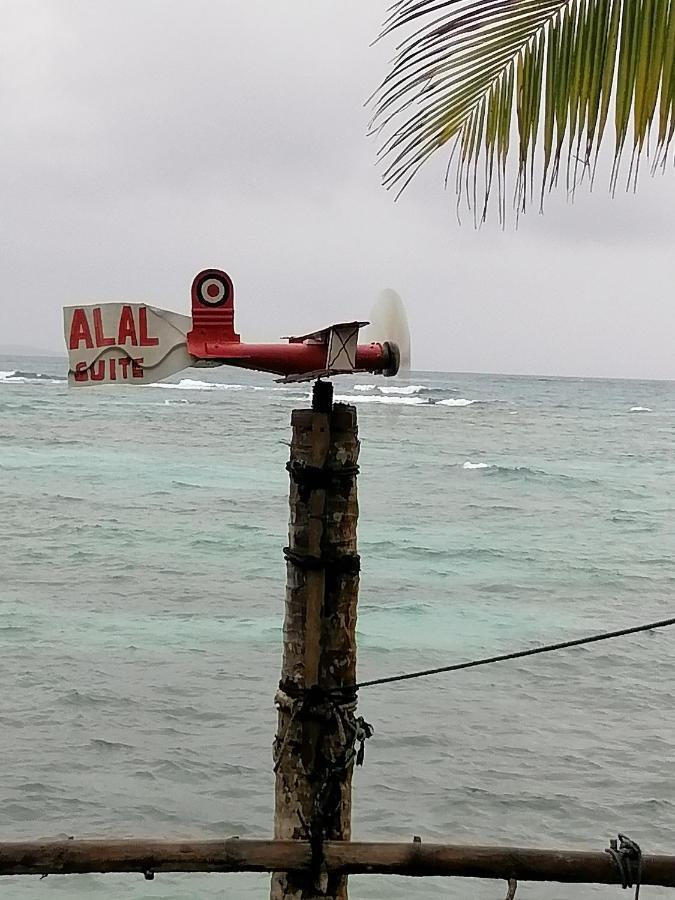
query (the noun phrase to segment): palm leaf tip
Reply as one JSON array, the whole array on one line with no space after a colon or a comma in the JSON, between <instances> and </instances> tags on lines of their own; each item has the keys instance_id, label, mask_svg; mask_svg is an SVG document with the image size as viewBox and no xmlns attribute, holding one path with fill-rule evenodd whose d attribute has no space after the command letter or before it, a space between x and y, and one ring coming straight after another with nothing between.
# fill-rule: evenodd
<instances>
[{"instance_id":1,"label":"palm leaf tip","mask_svg":"<svg viewBox=\"0 0 675 900\"><path fill-rule=\"evenodd\" d=\"M471 209L476 220L485 219L495 188L499 213L503 218L507 193L512 194L517 212L525 211L534 198L542 206L546 192L561 182L571 196L582 181L592 184L599 152L613 129L611 185L616 186L624 157L629 157L628 183L635 183L641 157L651 156L652 171L667 161L675 131L675 0L399 0L392 8L382 34L406 31L391 70L375 96L374 130L382 136L383 184L402 191L420 167L447 144L455 146L452 163L458 199Z\"/></svg>"}]
</instances>

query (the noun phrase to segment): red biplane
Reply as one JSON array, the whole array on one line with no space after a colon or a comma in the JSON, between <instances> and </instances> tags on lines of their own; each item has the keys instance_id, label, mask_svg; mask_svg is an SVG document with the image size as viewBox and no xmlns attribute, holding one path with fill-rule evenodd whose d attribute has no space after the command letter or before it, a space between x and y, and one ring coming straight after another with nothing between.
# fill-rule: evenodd
<instances>
[{"instance_id":1,"label":"red biplane","mask_svg":"<svg viewBox=\"0 0 675 900\"><path fill-rule=\"evenodd\" d=\"M69 354L69 381L76 386L109 383L147 384L160 380L191 366L201 367L227 365L272 373L285 382L302 381L362 371L393 377L400 368L400 349L393 341L358 344L359 330L369 322L357 321L335 324L307 334L285 338L287 343L257 344L242 342L234 327L234 287L231 279L223 270L207 269L198 274L192 284L192 318L143 304L111 303L64 308L65 336Z\"/></svg>"}]
</instances>

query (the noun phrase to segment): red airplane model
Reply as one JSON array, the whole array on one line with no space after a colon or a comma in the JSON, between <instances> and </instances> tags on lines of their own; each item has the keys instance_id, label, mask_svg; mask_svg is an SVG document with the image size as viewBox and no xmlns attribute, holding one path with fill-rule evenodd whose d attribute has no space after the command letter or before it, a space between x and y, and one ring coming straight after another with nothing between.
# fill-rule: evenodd
<instances>
[{"instance_id":1,"label":"red airplane model","mask_svg":"<svg viewBox=\"0 0 675 900\"><path fill-rule=\"evenodd\" d=\"M309 334L284 338L289 344L251 344L242 342L234 329L234 287L230 278L224 271L208 268L197 275L191 288L193 329L187 336L188 353L201 360L213 360L217 363L262 371L284 376L283 381L302 381L357 371L364 371L391 376L398 373L400 358L397 346L391 342L358 345L359 329L370 323L358 321L339 323Z\"/></svg>"},{"instance_id":2,"label":"red airplane model","mask_svg":"<svg viewBox=\"0 0 675 900\"><path fill-rule=\"evenodd\" d=\"M242 342L234 327L234 287L231 279L223 270L207 269L198 274L191 285L192 318L141 304L110 303L64 308L65 337L69 353L69 382L75 386L108 383L148 384L160 380L185 368L226 365L267 372L280 376L283 382L304 381L361 371L392 376L399 371L400 353L398 345L391 341L358 344L359 329L368 322L356 321L336 324L308 334L285 338L289 343L255 344Z\"/></svg>"}]
</instances>

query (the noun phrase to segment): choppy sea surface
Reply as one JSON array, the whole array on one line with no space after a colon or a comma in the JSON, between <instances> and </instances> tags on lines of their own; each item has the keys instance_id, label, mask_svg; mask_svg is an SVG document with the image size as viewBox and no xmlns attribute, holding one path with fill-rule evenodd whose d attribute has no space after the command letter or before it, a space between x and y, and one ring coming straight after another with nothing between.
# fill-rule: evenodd
<instances>
[{"instance_id":1,"label":"choppy sea surface","mask_svg":"<svg viewBox=\"0 0 675 900\"><path fill-rule=\"evenodd\" d=\"M0 357L0 760L0 838L147 836L210 838L270 836L273 816L271 745L277 720L272 701L279 675L285 570L281 551L287 536L287 462L290 411L308 403L306 386L276 386L271 378L226 370L193 371L157 387L68 390L61 360ZM350 378L337 382L337 395L358 404L361 437L359 671L361 679L431 667L675 614L675 383L413 373L405 379ZM619 830L640 842L646 852L672 852L675 844L675 632L662 631L473 671L362 691L359 710L377 729L355 778L354 835L356 839L422 840L602 850ZM3 898L266 898L268 876L159 876L150 883L137 876L14 878L0 884ZM349 880L353 898L499 898L506 892L501 883L364 876ZM616 897L619 887L522 885L519 898ZM645 888L646 897L667 897L668 892Z\"/></svg>"}]
</instances>

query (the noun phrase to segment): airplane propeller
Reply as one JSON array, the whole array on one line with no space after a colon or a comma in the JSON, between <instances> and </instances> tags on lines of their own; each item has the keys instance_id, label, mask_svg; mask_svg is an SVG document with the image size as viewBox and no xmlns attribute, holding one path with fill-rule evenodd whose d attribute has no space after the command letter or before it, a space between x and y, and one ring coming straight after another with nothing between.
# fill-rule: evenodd
<instances>
[{"instance_id":1,"label":"airplane propeller","mask_svg":"<svg viewBox=\"0 0 675 900\"><path fill-rule=\"evenodd\" d=\"M381 291L372 309L370 317L370 325L364 328L362 334L366 340L383 343L386 341L397 345L400 355L400 361L399 374L405 374L410 371L411 363L411 338L407 314L404 302L398 293L390 288Z\"/></svg>"}]
</instances>

